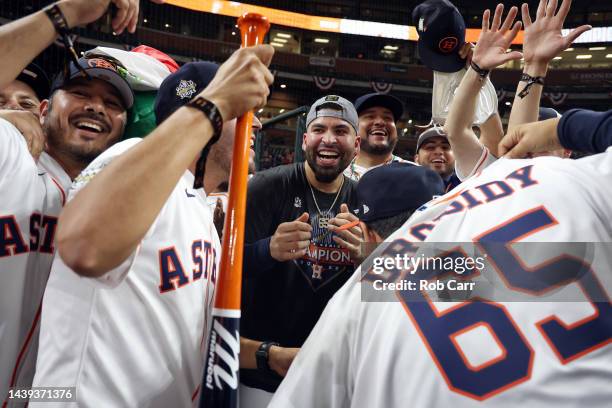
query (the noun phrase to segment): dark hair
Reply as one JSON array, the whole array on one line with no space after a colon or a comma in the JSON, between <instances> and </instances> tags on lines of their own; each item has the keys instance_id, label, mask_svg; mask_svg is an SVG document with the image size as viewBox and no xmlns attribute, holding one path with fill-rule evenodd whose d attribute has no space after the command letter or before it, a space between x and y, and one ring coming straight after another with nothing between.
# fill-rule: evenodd
<instances>
[{"instance_id":1,"label":"dark hair","mask_svg":"<svg viewBox=\"0 0 612 408\"><path fill-rule=\"evenodd\" d=\"M386 239L406 222L414 212L414 210L407 210L391 217L383 218L366 223L367 227L375 232L384 240Z\"/></svg>"}]
</instances>

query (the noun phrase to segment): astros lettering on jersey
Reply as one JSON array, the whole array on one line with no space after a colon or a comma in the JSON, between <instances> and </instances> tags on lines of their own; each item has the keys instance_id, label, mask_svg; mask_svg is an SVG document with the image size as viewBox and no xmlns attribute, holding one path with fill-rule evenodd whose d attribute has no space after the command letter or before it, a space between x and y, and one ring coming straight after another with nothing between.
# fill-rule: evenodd
<instances>
[{"instance_id":1,"label":"astros lettering on jersey","mask_svg":"<svg viewBox=\"0 0 612 408\"><path fill-rule=\"evenodd\" d=\"M0 277L0 375L0 400L6 402L9 387L30 387L33 379L38 345L40 309L44 290L48 278L54 251L54 239L58 216L63 205L70 179L55 160L43 152L37 165L29 152L24 136L10 122L0 119Z\"/></svg>"},{"instance_id":2,"label":"astros lettering on jersey","mask_svg":"<svg viewBox=\"0 0 612 408\"><path fill-rule=\"evenodd\" d=\"M220 245L203 190L193 190L193 175L186 171L135 252L119 266L98 278L82 278L66 266L59 255L54 260L43 302L40 349L34 386L76 387L77 400L74 406L85 407L116 406L147 406L152 407L189 406L199 401L199 386L202 377L206 344L220 252ZM69 195L69 200L110 162L142 139L129 139L113 146L93 161L77 178Z\"/></svg>"}]
</instances>

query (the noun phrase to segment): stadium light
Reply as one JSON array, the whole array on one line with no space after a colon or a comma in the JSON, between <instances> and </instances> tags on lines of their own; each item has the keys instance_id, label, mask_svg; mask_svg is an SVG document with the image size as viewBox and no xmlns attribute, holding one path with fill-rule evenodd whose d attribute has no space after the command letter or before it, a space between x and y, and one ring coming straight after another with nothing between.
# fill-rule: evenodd
<instances>
[{"instance_id":1,"label":"stadium light","mask_svg":"<svg viewBox=\"0 0 612 408\"><path fill-rule=\"evenodd\" d=\"M281 32L277 33L276 34L277 37L286 38L291 38L291 35L286 33L279 33Z\"/></svg>"},{"instance_id":2,"label":"stadium light","mask_svg":"<svg viewBox=\"0 0 612 408\"><path fill-rule=\"evenodd\" d=\"M395 51L398 50L399 47L398 46L386 45L384 47L385 50Z\"/></svg>"},{"instance_id":3,"label":"stadium light","mask_svg":"<svg viewBox=\"0 0 612 408\"><path fill-rule=\"evenodd\" d=\"M330 40L326 38L315 38L314 41L316 43L322 43L326 44L329 43Z\"/></svg>"},{"instance_id":4,"label":"stadium light","mask_svg":"<svg viewBox=\"0 0 612 408\"><path fill-rule=\"evenodd\" d=\"M288 40L283 38L274 38L273 41L279 43L283 43L283 44L288 42Z\"/></svg>"},{"instance_id":5,"label":"stadium light","mask_svg":"<svg viewBox=\"0 0 612 408\"><path fill-rule=\"evenodd\" d=\"M282 84L281 83L280 88L285 89L287 87L286 84Z\"/></svg>"},{"instance_id":6,"label":"stadium light","mask_svg":"<svg viewBox=\"0 0 612 408\"><path fill-rule=\"evenodd\" d=\"M606 47L590 47L589 50L594 51L599 51L606 50Z\"/></svg>"},{"instance_id":7,"label":"stadium light","mask_svg":"<svg viewBox=\"0 0 612 408\"><path fill-rule=\"evenodd\" d=\"M578 55L577 54L576 59L591 59L592 57L592 55L590 54L580 54L582 55Z\"/></svg>"},{"instance_id":8,"label":"stadium light","mask_svg":"<svg viewBox=\"0 0 612 408\"><path fill-rule=\"evenodd\" d=\"M284 47L284 44L276 42L271 42L270 44L275 47Z\"/></svg>"}]
</instances>

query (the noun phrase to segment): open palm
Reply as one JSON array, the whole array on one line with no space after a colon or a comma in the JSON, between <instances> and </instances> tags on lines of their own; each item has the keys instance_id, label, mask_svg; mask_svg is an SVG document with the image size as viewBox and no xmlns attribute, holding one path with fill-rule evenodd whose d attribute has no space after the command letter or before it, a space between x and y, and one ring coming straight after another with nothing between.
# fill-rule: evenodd
<instances>
[{"instance_id":1,"label":"open palm","mask_svg":"<svg viewBox=\"0 0 612 408\"><path fill-rule=\"evenodd\" d=\"M486 10L483 14L482 26L482 30L476 46L472 60L482 69L490 70L511 60L522 58L522 53L516 51L508 53L506 51L516 36L521 27L521 23L517 22L512 26L518 12L517 7L512 7L506 17L505 21L501 25L501 19L504 8L502 4L498 4L491 24L489 27L490 10Z\"/></svg>"},{"instance_id":2,"label":"open palm","mask_svg":"<svg viewBox=\"0 0 612 408\"><path fill-rule=\"evenodd\" d=\"M526 62L540 62L547 63L560 53L569 47L575 39L583 33L592 28L588 25L584 25L574 29L564 38L562 34L563 25L571 4L571 0L564 0L555 16L558 0L550 0L547 5L545 0L540 0L536 15L536 21L532 23L529 13L529 9L526 3L522 5L522 18L525 29L523 50L524 56Z\"/></svg>"}]
</instances>

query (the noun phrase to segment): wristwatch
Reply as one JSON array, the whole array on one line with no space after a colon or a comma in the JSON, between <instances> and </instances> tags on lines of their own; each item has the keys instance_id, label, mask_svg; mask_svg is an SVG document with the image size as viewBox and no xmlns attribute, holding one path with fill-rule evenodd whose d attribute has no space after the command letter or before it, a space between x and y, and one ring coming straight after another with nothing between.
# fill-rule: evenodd
<instances>
[{"instance_id":1,"label":"wristwatch","mask_svg":"<svg viewBox=\"0 0 612 408\"><path fill-rule=\"evenodd\" d=\"M259 347L255 354L256 358L257 368L259 371L266 372L270 372L271 370L268 363L269 357L269 349L273 346L279 346L279 343L276 342L264 341Z\"/></svg>"}]
</instances>

